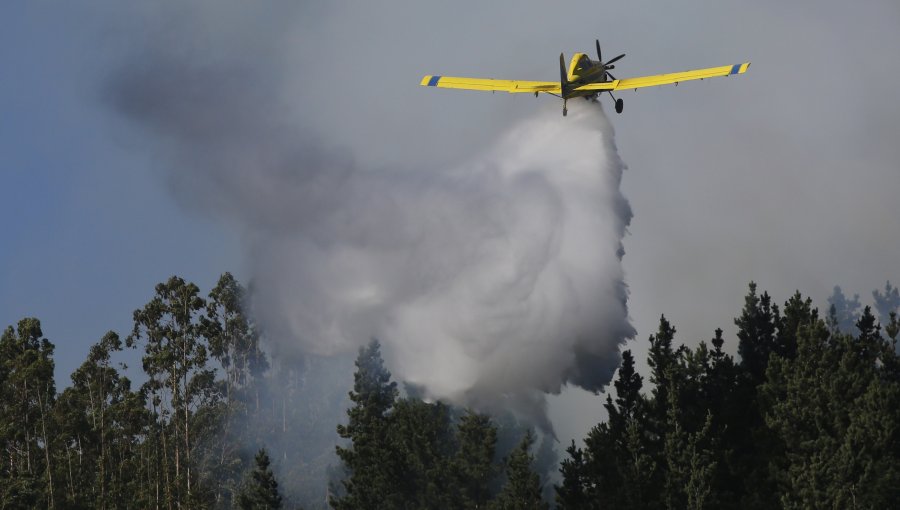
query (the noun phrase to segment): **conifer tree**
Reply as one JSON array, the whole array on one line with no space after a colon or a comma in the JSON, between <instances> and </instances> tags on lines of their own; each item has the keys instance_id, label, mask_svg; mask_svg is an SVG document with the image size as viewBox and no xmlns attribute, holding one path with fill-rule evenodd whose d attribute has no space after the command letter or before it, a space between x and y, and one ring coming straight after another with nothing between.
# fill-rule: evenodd
<instances>
[{"instance_id":1,"label":"conifer tree","mask_svg":"<svg viewBox=\"0 0 900 510\"><path fill-rule=\"evenodd\" d=\"M786 462L780 469L780 503L786 508L889 508L900 496L900 473L897 469L900 422L896 410L900 404L900 385L884 377L886 369L896 355L888 342L884 341L870 309L866 307L857 323L858 337L830 333L822 320L799 330L796 360L776 359L771 368L769 380L762 390L774 403L766 417L768 424L779 436L786 450Z\"/></svg>"},{"instance_id":2,"label":"conifer tree","mask_svg":"<svg viewBox=\"0 0 900 510\"><path fill-rule=\"evenodd\" d=\"M812 300L808 298L804 300L798 290L785 304L783 315L780 319L776 341L773 351L784 359L792 359L796 356L797 346L797 332L801 327L810 325L818 320L818 312L812 305Z\"/></svg>"},{"instance_id":3,"label":"conifer tree","mask_svg":"<svg viewBox=\"0 0 900 510\"><path fill-rule=\"evenodd\" d=\"M337 429L339 436L351 442L347 447L337 446L335 450L349 472L349 477L342 482L346 495L332 497L330 503L336 509L394 508L399 505L398 483L395 475L400 469L389 440L388 414L393 408L398 395L396 383L391 381L391 374L384 366L379 342L373 339L367 346L360 348L356 363L357 370L354 375L354 386L349 395L354 405L346 411L349 419L347 425L338 425Z\"/></svg>"},{"instance_id":4,"label":"conifer tree","mask_svg":"<svg viewBox=\"0 0 900 510\"><path fill-rule=\"evenodd\" d=\"M879 315L879 319L882 326L886 326L890 321L890 314L900 311L900 289L891 285L890 281L887 281L883 293L877 290L873 291L873 296L875 303L875 307Z\"/></svg>"},{"instance_id":5,"label":"conifer tree","mask_svg":"<svg viewBox=\"0 0 900 510\"><path fill-rule=\"evenodd\" d=\"M679 354L673 348L672 344L676 330L665 317L661 316L657 334L649 336L650 347L648 355L648 364L651 370L650 380L654 387L652 391L653 400L655 404L654 409L655 419L659 422L665 421L668 398L667 392L674 382L669 379L677 373L671 369L678 363Z\"/></svg>"},{"instance_id":6,"label":"conifer tree","mask_svg":"<svg viewBox=\"0 0 900 510\"><path fill-rule=\"evenodd\" d=\"M654 469L651 485L662 486L665 481L666 464L664 456L665 439L670 425L668 421L669 393L674 387L683 386L683 376L679 366L684 356L684 348L674 349L673 344L676 329L663 315L660 319L657 333L649 337L650 347L648 354L648 364L650 368L650 381L654 385L647 406L646 422L642 426L646 440L647 455L653 459L653 464L659 469Z\"/></svg>"},{"instance_id":7,"label":"conifer tree","mask_svg":"<svg viewBox=\"0 0 900 510\"><path fill-rule=\"evenodd\" d=\"M665 497L666 507L670 509L684 508L694 510L712 507L714 479L717 465L712 445L712 415L708 412L702 427L696 431L687 430L681 418L684 407L679 402L680 393L677 386L672 385L668 394L669 401L665 442L666 475L665 480Z\"/></svg>"},{"instance_id":8,"label":"conifer tree","mask_svg":"<svg viewBox=\"0 0 900 510\"><path fill-rule=\"evenodd\" d=\"M576 446L574 440L566 450L568 457L562 460L560 467L560 472L562 479L561 485L555 486L556 502L560 509L579 509L586 510L598 508L600 503L594 495L593 487L594 482L585 459L585 452Z\"/></svg>"},{"instance_id":9,"label":"conifer tree","mask_svg":"<svg viewBox=\"0 0 900 510\"><path fill-rule=\"evenodd\" d=\"M765 291L761 296L757 296L755 282L750 282L749 287L749 292L745 298L745 303L741 315L735 321L738 331L737 335L739 340L738 353L741 359L741 365L744 371L749 377L749 381L754 387L763 381L770 354L776 351L776 335L780 317L777 305L772 305L770 296Z\"/></svg>"},{"instance_id":10,"label":"conifer tree","mask_svg":"<svg viewBox=\"0 0 900 510\"><path fill-rule=\"evenodd\" d=\"M270 459L265 449L260 449L255 457L255 465L243 490L238 498L239 505L242 510L275 510L282 508L282 498L278 489L278 484L270 467Z\"/></svg>"},{"instance_id":11,"label":"conifer tree","mask_svg":"<svg viewBox=\"0 0 900 510\"><path fill-rule=\"evenodd\" d=\"M852 298L848 299L844 294L840 286L834 286L832 295L828 298L830 326L835 329L831 331L838 331L847 334L853 334L854 330L854 325L858 319L860 314L861 305L858 294L854 294Z\"/></svg>"},{"instance_id":12,"label":"conifer tree","mask_svg":"<svg viewBox=\"0 0 900 510\"><path fill-rule=\"evenodd\" d=\"M530 450L535 441L533 433L529 430L517 447L508 457L505 468L507 480L497 498L492 504L492 508L499 510L545 510L549 508L548 504L542 500L542 489L539 475L533 470L532 465L534 458Z\"/></svg>"},{"instance_id":13,"label":"conifer tree","mask_svg":"<svg viewBox=\"0 0 900 510\"><path fill-rule=\"evenodd\" d=\"M617 396L614 400L609 394L604 405L608 414L608 421L594 426L586 438L584 450L578 449L573 443L568 450L569 456L562 464L563 484L556 488L557 501L562 508L653 508L659 499L658 464L650 447L650 435L647 423L648 417L648 405L641 394L642 378L635 370L634 359L630 351L622 352L622 361L615 384Z\"/></svg>"},{"instance_id":14,"label":"conifer tree","mask_svg":"<svg viewBox=\"0 0 900 510\"><path fill-rule=\"evenodd\" d=\"M497 441L497 430L487 415L479 414L469 410L460 420L457 426L457 440L459 444L458 450L453 461L453 468L459 493L460 500L459 507L466 509L484 508L491 497L491 484L497 473L497 466L493 463Z\"/></svg>"},{"instance_id":15,"label":"conifer tree","mask_svg":"<svg viewBox=\"0 0 900 510\"><path fill-rule=\"evenodd\" d=\"M758 296L756 283L751 281L740 316L734 320L737 330L739 359L737 386L728 413L730 420L726 427L736 427L730 438L733 451L733 469L736 474L732 479L740 484L738 496L744 506L759 507L772 507L777 505L775 486L769 467L769 455L780 450L776 440L767 428L763 417L766 411L758 396L758 388L766 379L766 370L772 355L778 352L778 327L781 322L778 306L773 304L767 291Z\"/></svg>"},{"instance_id":16,"label":"conifer tree","mask_svg":"<svg viewBox=\"0 0 900 510\"><path fill-rule=\"evenodd\" d=\"M423 508L427 507L446 508L451 507L451 496L458 493L451 467L454 443L448 407L440 402L430 403L412 397L397 401L389 418L389 441L397 470L391 481L396 483L397 498L406 507Z\"/></svg>"}]
</instances>

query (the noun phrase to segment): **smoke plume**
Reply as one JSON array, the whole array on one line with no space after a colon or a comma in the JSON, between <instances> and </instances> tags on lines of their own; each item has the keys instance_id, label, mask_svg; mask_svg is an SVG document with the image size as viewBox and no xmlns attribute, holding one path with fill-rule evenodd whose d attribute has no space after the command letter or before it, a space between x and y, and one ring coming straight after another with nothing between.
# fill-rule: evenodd
<instances>
[{"instance_id":1,"label":"smoke plume","mask_svg":"<svg viewBox=\"0 0 900 510\"><path fill-rule=\"evenodd\" d=\"M164 156L167 179L180 202L230 224L242 234L256 315L263 321L278 357L351 353L375 336L383 343L388 365L397 379L417 384L430 396L483 408L501 405L527 413L545 425L543 394L571 383L596 392L608 383L618 363L618 347L634 333L627 314L621 243L632 213L619 188L624 166L617 155L612 128L599 105L578 100L564 119L554 104L498 137L494 146L482 154L461 154L456 167L376 168L353 158L353 148L325 139L284 105L278 63L269 44L212 59L199 57L196 43L170 38L166 46L148 43L114 69L104 90L109 105L140 128L137 132Z\"/></svg>"}]
</instances>

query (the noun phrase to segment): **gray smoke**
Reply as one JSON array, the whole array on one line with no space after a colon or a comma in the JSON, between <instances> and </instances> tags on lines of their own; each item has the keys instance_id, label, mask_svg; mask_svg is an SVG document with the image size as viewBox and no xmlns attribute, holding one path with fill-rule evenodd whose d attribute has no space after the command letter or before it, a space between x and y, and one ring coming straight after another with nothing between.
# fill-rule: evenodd
<instances>
[{"instance_id":1,"label":"gray smoke","mask_svg":"<svg viewBox=\"0 0 900 510\"><path fill-rule=\"evenodd\" d=\"M242 233L257 314L265 325L278 357L350 353L373 337L380 339L394 377L421 386L429 396L484 408L501 405L518 409L549 428L544 412L543 392L558 392L567 382L597 392L608 383L618 363L618 347L634 333L627 314L621 243L632 213L619 188L624 166L617 155L612 129L599 104L577 101L566 118L551 104L499 137L491 148L482 154L461 154L455 167L383 168L355 161L353 147L322 138L293 105L313 100L297 90L283 91L278 30L250 38L195 31L168 25L164 38L149 37L111 72L104 96L116 111L141 128L162 158L169 183L182 203L228 223Z\"/></svg>"}]
</instances>

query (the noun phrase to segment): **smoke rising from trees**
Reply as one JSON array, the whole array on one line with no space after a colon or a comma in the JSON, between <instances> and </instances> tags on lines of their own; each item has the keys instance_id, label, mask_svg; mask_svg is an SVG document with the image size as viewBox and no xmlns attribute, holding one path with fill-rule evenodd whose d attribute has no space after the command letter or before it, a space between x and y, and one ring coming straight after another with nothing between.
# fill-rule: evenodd
<instances>
[{"instance_id":1,"label":"smoke rising from trees","mask_svg":"<svg viewBox=\"0 0 900 510\"><path fill-rule=\"evenodd\" d=\"M341 147L341 141L325 141L286 104L311 100L298 91L282 89L278 29L268 36L254 30L253 44L236 44L233 25L225 36L212 24L194 32L185 21L167 27L165 38L149 37L112 71L104 91L109 105L140 128L136 133L163 155L166 177L181 202L234 226L243 236L255 307L279 356L328 355L352 352L375 336L383 342L387 362L397 378L421 386L428 396L486 408L502 403L544 421L542 392L557 392L567 382L597 392L608 382L618 364L618 346L634 334L627 313L621 242L632 213L619 188L624 166L617 155L611 127L598 104L576 104L566 119L549 107L504 134L483 155L461 154L455 167L373 168L353 158L353 147Z\"/></svg>"}]
</instances>

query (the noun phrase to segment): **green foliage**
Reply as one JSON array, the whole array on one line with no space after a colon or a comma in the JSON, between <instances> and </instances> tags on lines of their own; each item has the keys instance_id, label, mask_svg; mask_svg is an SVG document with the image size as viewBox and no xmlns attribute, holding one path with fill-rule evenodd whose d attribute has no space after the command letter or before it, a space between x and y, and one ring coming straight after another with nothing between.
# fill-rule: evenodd
<instances>
[{"instance_id":1,"label":"green foliage","mask_svg":"<svg viewBox=\"0 0 900 510\"><path fill-rule=\"evenodd\" d=\"M392 453L391 463L396 469L394 476L397 498L393 504L406 507L423 508L430 507L447 508L451 507L451 498L457 493L450 460L453 458L455 438L451 426L448 406L440 403L430 404L417 399L408 398L397 401L389 420L389 443Z\"/></svg>"},{"instance_id":2,"label":"green foliage","mask_svg":"<svg viewBox=\"0 0 900 510\"><path fill-rule=\"evenodd\" d=\"M347 425L338 425L337 430L340 437L351 441L348 447L336 446L336 452L350 473L350 477L342 482L345 492L343 496L332 497L331 505L338 509L393 508L399 505L401 494L397 474L400 469L398 456L391 446L389 437L388 414L393 408L398 395L396 383L391 381L391 374L384 366L378 341L373 339L366 347L360 348L356 363L357 370L354 375L354 386L349 395L354 405L347 412L349 419Z\"/></svg>"},{"instance_id":3,"label":"green foliage","mask_svg":"<svg viewBox=\"0 0 900 510\"><path fill-rule=\"evenodd\" d=\"M8 327L0 337L0 448L4 460L0 465L0 480L5 481L0 488L0 507L23 508L38 506L54 507L55 497L51 451L54 442L52 412L56 398L55 384L53 379L54 363L52 358L54 347L43 335L39 319L26 318L19 321L16 329Z\"/></svg>"},{"instance_id":4,"label":"green foliage","mask_svg":"<svg viewBox=\"0 0 900 510\"><path fill-rule=\"evenodd\" d=\"M713 488L717 466L712 423L712 413L708 411L702 427L694 433L686 430L681 416L683 408L679 403L679 392L677 387L673 385L668 393L669 403L664 455L666 460L665 499L666 507L672 509L683 508L695 510L712 507L710 500L714 500Z\"/></svg>"},{"instance_id":5,"label":"green foliage","mask_svg":"<svg viewBox=\"0 0 900 510\"><path fill-rule=\"evenodd\" d=\"M162 464L161 482L164 489L157 503L165 502L167 506L189 504L197 504L201 497L195 455L198 444L198 425L210 422L194 419L207 413L218 404L220 396L214 383L214 373L208 365L208 343L200 317L207 303L199 295L199 288L194 284L175 276L156 286L156 295L142 308L134 311L134 328L127 340L129 345L144 343L143 369L149 378L142 389L150 398L151 408L157 422L153 435L157 449L154 455Z\"/></svg>"},{"instance_id":6,"label":"green foliage","mask_svg":"<svg viewBox=\"0 0 900 510\"><path fill-rule=\"evenodd\" d=\"M834 286L832 295L828 299L829 306L828 321L828 325L833 333L838 332L851 335L854 330L854 325L859 317L862 306L859 300L859 294L854 294L853 298L849 299L844 295L840 286Z\"/></svg>"},{"instance_id":7,"label":"green foliage","mask_svg":"<svg viewBox=\"0 0 900 510\"><path fill-rule=\"evenodd\" d=\"M507 480L501 492L493 502L491 508L499 510L544 510L549 508L548 504L542 500L542 488L539 475L532 468L534 458L530 451L535 441L533 433L529 430L518 446L509 456L506 461L506 472Z\"/></svg>"},{"instance_id":8,"label":"green foliage","mask_svg":"<svg viewBox=\"0 0 900 510\"><path fill-rule=\"evenodd\" d=\"M211 381L212 372L206 371L196 384L210 393L212 405L201 407L193 418L196 429L210 432L201 435L197 463L204 481L209 480L213 498L221 506L230 506L234 500L247 460L241 454L241 449L259 442L250 437L249 424L252 410L258 411L263 375L269 366L267 358L260 345L260 336L254 323L244 312L246 289L227 271L220 278L209 294L205 306L205 317L200 317L200 327L207 340L209 355L221 364L223 380Z\"/></svg>"},{"instance_id":9,"label":"green foliage","mask_svg":"<svg viewBox=\"0 0 900 510\"><path fill-rule=\"evenodd\" d=\"M467 411L457 424L457 433L458 449L452 461L452 468L455 478L454 482L460 499L458 507L466 509L484 508L492 496L491 485L499 470L493 461L495 455L497 440L497 430L487 415Z\"/></svg>"},{"instance_id":10,"label":"green foliage","mask_svg":"<svg viewBox=\"0 0 900 510\"><path fill-rule=\"evenodd\" d=\"M265 449L261 449L255 456L255 466L238 498L239 507L243 510L275 510L282 508L282 498L278 489L278 484L270 467L270 459Z\"/></svg>"},{"instance_id":11,"label":"green foliage","mask_svg":"<svg viewBox=\"0 0 900 510\"><path fill-rule=\"evenodd\" d=\"M453 410L441 402L429 403L418 398L415 388L407 388L408 398L398 399L398 391L383 363L378 342L374 341L360 350L356 363L355 384L350 396L355 405L347 411L348 424L338 426L338 434L351 442L346 446L337 446L337 452L347 473L340 486L333 492L330 503L334 508L381 508L385 509L422 508L470 509L479 508L545 508L539 475L533 469L534 458L529 451L536 438L529 429L524 440L511 450L504 467L495 464L498 446L498 428L489 417L468 411L455 420ZM494 481L503 473L506 480L498 490ZM512 431L517 424L506 424Z\"/></svg>"},{"instance_id":12,"label":"green foliage","mask_svg":"<svg viewBox=\"0 0 900 510\"><path fill-rule=\"evenodd\" d=\"M654 433L648 419L650 407L640 392L643 378L635 371L633 355L626 349L614 384L617 394L615 401L609 394L604 405L608 414L608 421L592 428L585 440L585 450L578 449L573 443L567 450L571 458L564 460L561 469L564 483L556 488L558 505L563 508L653 508L659 499L659 459L653 447Z\"/></svg>"},{"instance_id":13,"label":"green foliage","mask_svg":"<svg viewBox=\"0 0 900 510\"><path fill-rule=\"evenodd\" d=\"M900 327L895 314L888 317L885 340L869 307L859 312L855 335L841 334L833 313L827 324L809 300L796 293L785 303L782 315L766 293L758 295L752 282L742 312L737 318L740 364L723 352L722 330L716 330L711 351L703 341L694 349L672 347L673 327L662 317L658 333L650 338L649 362L654 388L644 402L630 353L625 353L616 383L617 399L607 397L608 421L597 425L586 437L584 450L572 443L561 466L562 482L556 489L559 508L889 508L900 498L900 359L896 352L896 340Z\"/></svg>"},{"instance_id":14,"label":"green foliage","mask_svg":"<svg viewBox=\"0 0 900 510\"><path fill-rule=\"evenodd\" d=\"M770 296L764 292L761 297L756 295L756 284L751 282L749 286L750 290L745 299L744 307L740 316L734 321L739 330L737 334L739 341L738 350L743 370L748 375L751 385L756 386L763 380L770 355L775 352L777 346L776 331L781 319L777 305L772 305Z\"/></svg>"},{"instance_id":15,"label":"green foliage","mask_svg":"<svg viewBox=\"0 0 900 510\"><path fill-rule=\"evenodd\" d=\"M316 432L315 422L330 421L344 409L326 376L307 364L279 363L270 371L258 328L244 310L245 289L227 272L204 300L196 286L175 276L157 286L152 300L134 313L134 328L125 345L140 346L147 382L135 391L116 359L124 344L114 331L103 335L71 378L72 384L59 394L54 383L53 344L44 338L39 320L26 317L0 335L0 508L274 508L295 506L300 493L311 508L325 506L325 483L308 475L312 466L327 464L334 434ZM592 428L581 447L572 441L560 466L561 480L555 491L559 508L586 508L892 508L900 498L900 361L896 350L900 325L894 305L896 289L889 285L874 294L881 324L870 309L836 292L826 319L797 292L780 308L752 282L736 323L739 359L726 354L723 330L692 348L675 345L675 327L662 316L657 332L649 338L647 390L631 351L624 351L612 393L605 397L608 419ZM341 486L332 487L329 500L335 508L539 508L548 508L541 495L548 436L534 453L535 435L529 430L522 438L522 424L503 414L498 418L424 401L412 387L402 399L381 356L377 340L359 350L346 423L337 426ZM281 453L272 464L264 448L263 437ZM845 332L840 321L855 317L854 330Z\"/></svg>"},{"instance_id":16,"label":"green foliage","mask_svg":"<svg viewBox=\"0 0 900 510\"><path fill-rule=\"evenodd\" d=\"M886 281L883 293L878 290L873 291L873 298L875 302L875 307L879 315L879 320L884 327L889 323L891 314L900 311L900 289L891 285L890 281Z\"/></svg>"},{"instance_id":17,"label":"green foliage","mask_svg":"<svg viewBox=\"0 0 900 510\"><path fill-rule=\"evenodd\" d=\"M142 438L150 419L143 396L131 390L131 384L111 363L112 354L122 350L122 342L114 332L108 332L98 343L91 347L87 360L72 374L72 385L59 396L55 411L59 449L56 453L59 480L63 481L63 500L66 506L110 508L127 507L138 490L140 465L136 461Z\"/></svg>"},{"instance_id":18,"label":"green foliage","mask_svg":"<svg viewBox=\"0 0 900 510\"><path fill-rule=\"evenodd\" d=\"M888 508L900 498L900 472L897 468L900 436L900 386L897 379L885 372L885 359L897 358L892 346L882 338L870 309L866 307L857 324L859 333L856 338L841 334L832 335L825 324L820 321L800 329L798 336L798 354L795 360L774 359L768 382L763 389L774 403L766 419L769 426L778 434L786 448L787 462L781 469L781 503L786 508Z\"/></svg>"}]
</instances>

